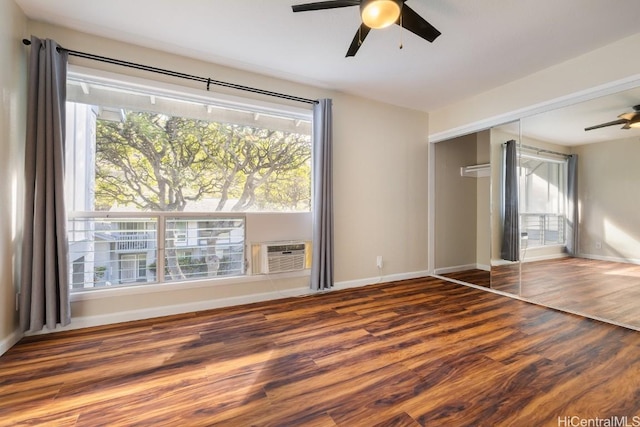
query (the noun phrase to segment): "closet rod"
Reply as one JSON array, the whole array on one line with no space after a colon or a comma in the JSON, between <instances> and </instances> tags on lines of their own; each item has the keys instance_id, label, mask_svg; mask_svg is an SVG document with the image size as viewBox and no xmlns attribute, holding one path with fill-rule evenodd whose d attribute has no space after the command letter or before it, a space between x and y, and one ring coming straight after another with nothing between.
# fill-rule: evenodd
<instances>
[{"instance_id":1,"label":"closet rod","mask_svg":"<svg viewBox=\"0 0 640 427\"><path fill-rule=\"evenodd\" d=\"M233 89L274 97L309 104L315 104L319 101L286 94L255 88L238 84L215 80L208 78L197 76L160 68L144 65L122 60L97 55L68 49L58 46L58 50L65 50L69 55L97 61L136 69L199 82L206 83L208 92L210 89L210 85L215 85ZM23 45L31 45L31 41L27 39L22 39Z\"/></svg>"}]
</instances>

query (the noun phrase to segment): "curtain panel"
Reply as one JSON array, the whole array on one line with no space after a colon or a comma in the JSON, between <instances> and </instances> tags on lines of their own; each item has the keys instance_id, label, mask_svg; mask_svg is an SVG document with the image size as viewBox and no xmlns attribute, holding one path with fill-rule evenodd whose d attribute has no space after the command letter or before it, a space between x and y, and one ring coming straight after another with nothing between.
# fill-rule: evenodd
<instances>
[{"instance_id":1,"label":"curtain panel","mask_svg":"<svg viewBox=\"0 0 640 427\"><path fill-rule=\"evenodd\" d=\"M312 196L313 230L312 261L310 287L315 290L326 290L334 286L334 253L333 249L334 243L332 165L332 99L322 99L314 105L313 114L313 192Z\"/></svg>"},{"instance_id":2,"label":"curtain panel","mask_svg":"<svg viewBox=\"0 0 640 427\"><path fill-rule=\"evenodd\" d=\"M503 221L503 233L501 249L501 258L510 261L519 261L519 245L520 241L519 228L519 201L518 196L517 145L515 140L509 140L505 146L504 179L503 188L504 192L502 200L504 216Z\"/></svg>"},{"instance_id":3,"label":"curtain panel","mask_svg":"<svg viewBox=\"0 0 640 427\"><path fill-rule=\"evenodd\" d=\"M45 326L53 330L58 324L65 325L70 323L67 228L64 194L64 156L67 54L65 50L58 51L56 42L32 37L28 77L27 123L25 147L25 199L20 296L20 326L23 331L39 331Z\"/></svg>"},{"instance_id":4,"label":"curtain panel","mask_svg":"<svg viewBox=\"0 0 640 427\"><path fill-rule=\"evenodd\" d=\"M569 156L567 163L567 220L566 247L568 255L575 256L578 254L578 239L579 235L578 230L579 221L578 214L578 190L577 179L578 157L575 153Z\"/></svg>"}]
</instances>

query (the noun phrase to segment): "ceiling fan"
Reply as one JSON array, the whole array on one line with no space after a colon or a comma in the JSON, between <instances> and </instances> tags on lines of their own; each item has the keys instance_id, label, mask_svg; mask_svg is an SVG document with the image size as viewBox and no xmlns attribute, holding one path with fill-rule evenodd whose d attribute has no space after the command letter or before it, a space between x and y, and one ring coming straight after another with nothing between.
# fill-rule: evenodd
<instances>
[{"instance_id":1,"label":"ceiling fan","mask_svg":"<svg viewBox=\"0 0 640 427\"><path fill-rule=\"evenodd\" d=\"M405 4L406 0L335 0L333 1L323 1L304 4L292 5L293 12L313 11L354 6L359 6L362 22L353 39L345 57L351 57L355 55L371 29L380 29L395 24L407 29L427 41L432 42L442 33Z\"/></svg>"},{"instance_id":2,"label":"ceiling fan","mask_svg":"<svg viewBox=\"0 0 640 427\"><path fill-rule=\"evenodd\" d=\"M622 124L623 125L621 129L640 128L640 104L633 107L633 112L624 113L619 115L617 120L592 126L585 128L585 131L611 126Z\"/></svg>"}]
</instances>

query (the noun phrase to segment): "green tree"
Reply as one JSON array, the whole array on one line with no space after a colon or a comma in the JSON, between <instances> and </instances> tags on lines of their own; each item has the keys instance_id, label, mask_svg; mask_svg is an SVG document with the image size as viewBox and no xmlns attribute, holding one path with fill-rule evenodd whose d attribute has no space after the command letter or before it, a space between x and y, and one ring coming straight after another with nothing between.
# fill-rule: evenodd
<instances>
[{"instance_id":1,"label":"green tree","mask_svg":"<svg viewBox=\"0 0 640 427\"><path fill-rule=\"evenodd\" d=\"M247 211L252 209L275 210L310 207L310 163L311 151L310 136L249 126L212 122L145 112L128 112L122 122L98 120L96 130L96 181L95 196L96 210L108 210L115 206L131 208L144 211L183 211L188 203L208 198L217 200L216 210ZM168 236L166 249L168 271L173 279L184 278L172 237ZM210 246L215 253L215 236L211 235ZM212 264L218 264L215 256L208 256Z\"/></svg>"}]
</instances>

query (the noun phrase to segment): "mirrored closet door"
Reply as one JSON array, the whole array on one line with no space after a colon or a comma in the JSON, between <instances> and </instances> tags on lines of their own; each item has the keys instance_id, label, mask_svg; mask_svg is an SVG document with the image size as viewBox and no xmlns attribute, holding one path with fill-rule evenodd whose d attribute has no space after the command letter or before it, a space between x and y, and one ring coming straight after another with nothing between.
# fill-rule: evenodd
<instances>
[{"instance_id":1,"label":"mirrored closet door","mask_svg":"<svg viewBox=\"0 0 640 427\"><path fill-rule=\"evenodd\" d=\"M521 215L521 231L529 236L521 256L522 265L521 296L541 304L640 329L640 166L640 112L633 109L640 104L640 88L633 88L522 119L522 144L520 166L523 173L529 177L520 193L521 203L525 208Z\"/></svg>"},{"instance_id":2,"label":"mirrored closet door","mask_svg":"<svg viewBox=\"0 0 640 427\"><path fill-rule=\"evenodd\" d=\"M640 133L640 88L632 88L528 117L487 130L435 144L435 273L450 279L487 287L543 305L634 328L640 329Z\"/></svg>"}]
</instances>

